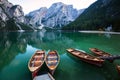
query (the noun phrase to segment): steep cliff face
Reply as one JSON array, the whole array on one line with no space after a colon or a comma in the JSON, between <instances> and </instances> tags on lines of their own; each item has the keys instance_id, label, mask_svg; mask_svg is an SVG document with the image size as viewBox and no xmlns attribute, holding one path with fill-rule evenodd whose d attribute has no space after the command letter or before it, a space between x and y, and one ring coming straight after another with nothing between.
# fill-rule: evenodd
<instances>
[{"instance_id":1,"label":"steep cliff face","mask_svg":"<svg viewBox=\"0 0 120 80\"><path fill-rule=\"evenodd\" d=\"M22 7L18 5L15 5L11 7L9 11L11 16L13 17L11 18L14 18L17 22L21 22L24 23L25 21L24 12L22 11Z\"/></svg>"},{"instance_id":2,"label":"steep cliff face","mask_svg":"<svg viewBox=\"0 0 120 80\"><path fill-rule=\"evenodd\" d=\"M9 20L10 16L5 13L10 12L8 10L10 6L11 8L12 4L10 2L9 4L7 0L1 0L0 3L0 28L1 28L5 27L6 23L5 25L5 21Z\"/></svg>"},{"instance_id":3,"label":"steep cliff face","mask_svg":"<svg viewBox=\"0 0 120 80\"><path fill-rule=\"evenodd\" d=\"M33 26L34 28L35 26L39 27L44 24L41 23L41 22L43 18L44 18L47 11L47 8L45 7L43 7L38 10L31 12L27 15L26 16L27 23Z\"/></svg>"},{"instance_id":4,"label":"steep cliff face","mask_svg":"<svg viewBox=\"0 0 120 80\"><path fill-rule=\"evenodd\" d=\"M31 29L30 27L29 29L29 27L25 25L25 19L24 14L22 10L22 7L18 5L14 5L11 3L7 1L9 0L0 0L0 30L9 30L7 31L12 30L18 30Z\"/></svg>"},{"instance_id":5,"label":"steep cliff face","mask_svg":"<svg viewBox=\"0 0 120 80\"><path fill-rule=\"evenodd\" d=\"M70 29L74 30L72 29L81 30L105 30L109 27L113 27L110 29L113 31L120 31L120 1L118 0L98 0L94 3L83 12L76 20L65 27L62 29Z\"/></svg>"},{"instance_id":6,"label":"steep cliff face","mask_svg":"<svg viewBox=\"0 0 120 80\"><path fill-rule=\"evenodd\" d=\"M54 3L48 10L46 15L44 19L43 20L44 25L48 27L61 27L75 20L78 16L79 15L77 10L73 8L73 6L72 5L68 5L61 3Z\"/></svg>"},{"instance_id":7,"label":"steep cliff face","mask_svg":"<svg viewBox=\"0 0 120 80\"><path fill-rule=\"evenodd\" d=\"M40 25L47 27L56 28L54 27L59 28L60 28L65 25L75 20L78 16L80 14L84 11L84 9L79 11L75 9L74 9L72 5L67 5L60 2L56 3L54 3L49 9L45 8L41 8L38 10L34 11L30 13L26 16L29 20L28 19L28 23L30 23L35 26L42 26Z\"/></svg>"}]
</instances>

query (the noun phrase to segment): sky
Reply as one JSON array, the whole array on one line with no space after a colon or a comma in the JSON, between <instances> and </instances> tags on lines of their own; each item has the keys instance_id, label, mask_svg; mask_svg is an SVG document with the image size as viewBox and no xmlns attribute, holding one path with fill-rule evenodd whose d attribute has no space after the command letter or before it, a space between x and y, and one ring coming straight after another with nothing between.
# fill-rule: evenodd
<instances>
[{"instance_id":1,"label":"sky","mask_svg":"<svg viewBox=\"0 0 120 80\"><path fill-rule=\"evenodd\" d=\"M89 7L90 5L91 4L96 1L98 0L7 0L10 2L15 5L21 5L25 14L27 14L31 11L32 11L36 10L42 7L46 7L49 8L53 3L60 2L65 3L63 4L73 5L73 7L77 9L81 9Z\"/></svg>"}]
</instances>

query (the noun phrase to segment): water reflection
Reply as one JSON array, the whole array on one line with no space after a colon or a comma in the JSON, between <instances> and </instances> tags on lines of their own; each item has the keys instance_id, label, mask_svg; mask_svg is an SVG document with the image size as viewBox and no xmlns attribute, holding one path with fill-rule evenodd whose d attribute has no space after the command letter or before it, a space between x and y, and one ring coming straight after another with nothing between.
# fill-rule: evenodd
<instances>
[{"instance_id":1,"label":"water reflection","mask_svg":"<svg viewBox=\"0 0 120 80\"><path fill-rule=\"evenodd\" d=\"M0 58L1 56L0 61L0 69L5 66L6 63L6 65L9 64L12 60L13 59L14 59L16 55L20 54L24 54L26 51L27 45L31 45L33 48L42 49L46 50L46 51L51 49L51 50L55 49L61 52L63 52L64 49L62 49L68 47L69 43L67 45L67 42L63 41L67 39L68 38L63 37L62 39L61 36L62 35L61 32L48 32L42 31L44 32L39 31L41 32L21 32L23 33L17 32L11 32L1 33L0 38ZM69 39L68 42L70 42ZM64 46L63 44L64 42Z\"/></svg>"},{"instance_id":2,"label":"water reflection","mask_svg":"<svg viewBox=\"0 0 120 80\"><path fill-rule=\"evenodd\" d=\"M15 33L17 34L10 33L12 34L6 33L1 33L0 38L0 71L2 68L3 67L6 65L8 65L11 60L15 58L15 57L18 53L25 52L25 49L24 48L27 44L22 42L21 40L17 40L19 35L20 34ZM24 46L24 47L23 47L20 46ZM14 37L16 38L13 38Z\"/></svg>"},{"instance_id":3,"label":"water reflection","mask_svg":"<svg viewBox=\"0 0 120 80\"><path fill-rule=\"evenodd\" d=\"M115 65L108 62L107 62L102 66L104 67L99 68L101 67L96 67L87 63L84 62L73 56L69 54L65 54L67 55L62 55L62 61L61 59L62 63L66 63L64 65L64 67L68 67L69 66L69 68L65 69L65 72L68 72L68 74L70 69L73 76L77 76L75 78L71 79L68 80L75 80L73 79L78 80L79 80L79 78L83 79L84 80L118 80L119 78L117 73L116 72ZM70 66L71 64L72 66L71 68ZM82 77L79 76L80 74L81 76ZM69 55L69 59L68 57ZM75 70L77 71L74 71Z\"/></svg>"},{"instance_id":4,"label":"water reflection","mask_svg":"<svg viewBox=\"0 0 120 80\"><path fill-rule=\"evenodd\" d=\"M27 45L30 45L35 48L39 49L43 49L47 51L48 50L59 50L57 51L61 53L59 54L65 53L65 49L72 47L85 50L88 51L88 48L91 47L96 47L100 48L104 50L104 48L109 51L116 51L114 50L118 49L117 52L118 53L120 45L118 42L119 40L120 42L120 38L116 37L120 35L115 35L107 36L109 35L108 33L106 37L104 34L90 34L74 33L66 33L59 31L53 32L55 31L40 31L38 32L21 32L23 33L17 32L12 32L0 33L0 56L1 58L0 63L1 65L4 64L2 60L5 59L6 59L6 65L7 63L8 65L7 61L8 62L18 54L20 53L22 54L26 52ZM113 47L115 45L118 47ZM104 47L101 47L102 45ZM99 46L100 44L101 46ZM9 58L7 59L5 58Z\"/></svg>"},{"instance_id":5,"label":"water reflection","mask_svg":"<svg viewBox=\"0 0 120 80\"><path fill-rule=\"evenodd\" d=\"M16 64L13 62L17 62L16 58L19 54L22 55L22 59L18 57L21 62L23 62L23 63L18 62L20 63L16 66L19 66L20 69L18 70L22 70L26 68L27 68L27 60L22 60L24 55L25 57L25 59L29 59L31 55L26 52L29 52L30 50L31 48L38 49L43 49L47 51L50 50L57 50L60 55L61 59L60 64L57 69L56 72L55 76L56 80L60 80L61 78L59 77L63 77L63 80L68 80L66 79L73 80L79 80L80 78L83 80L89 80L89 79L93 80L97 80L98 78L101 80L117 80L118 77L115 68L115 63L113 64L111 64L107 63L103 68L99 68L93 67L93 66L80 61L76 61L67 55L66 54L66 49L69 48L75 48L84 50L90 54L93 54L87 49L91 47L96 47L106 51L112 54L119 54L120 50L119 48L120 46L119 42L120 40L119 35L115 35L105 36L105 34L86 34L75 32L76 33L70 32L52 31L38 31L36 32L21 32L23 33L17 32L10 32L0 33L0 71L6 66L7 66L13 61L12 65L13 64ZM24 73L24 74L28 72L23 72L19 73L18 71L19 75L16 74L18 78L19 77ZM29 78L30 76L28 73L27 77ZM26 79L21 77L23 79L21 80ZM120 63L118 62L120 61L116 62L116 63ZM71 73L69 72L71 69ZM26 71L28 71L27 69ZM6 76L5 74L4 76ZM81 78L80 76L81 74ZM25 75L24 77L26 77ZM29 48L30 46L30 49ZM22 64L22 67L21 65Z\"/></svg>"},{"instance_id":6,"label":"water reflection","mask_svg":"<svg viewBox=\"0 0 120 80\"><path fill-rule=\"evenodd\" d=\"M107 38L111 38L111 34L107 33L105 33L105 35Z\"/></svg>"}]
</instances>

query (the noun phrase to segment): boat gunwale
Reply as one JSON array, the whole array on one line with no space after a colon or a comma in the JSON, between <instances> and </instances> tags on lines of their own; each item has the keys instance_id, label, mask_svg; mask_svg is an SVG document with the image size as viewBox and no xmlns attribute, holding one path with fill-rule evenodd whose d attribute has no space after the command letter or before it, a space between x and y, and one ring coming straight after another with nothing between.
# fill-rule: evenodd
<instances>
[{"instance_id":1,"label":"boat gunwale","mask_svg":"<svg viewBox=\"0 0 120 80\"><path fill-rule=\"evenodd\" d=\"M87 56L95 58L95 59L82 57L74 54L71 52L67 50L67 52L68 52L79 58L81 58L93 61L98 61L99 60L100 61L104 61L104 60L98 57L96 57L92 55L86 53L79 50L78 50L71 48L69 48L80 52L80 54L85 54ZM97 60L95 60L96 58Z\"/></svg>"},{"instance_id":2,"label":"boat gunwale","mask_svg":"<svg viewBox=\"0 0 120 80\"><path fill-rule=\"evenodd\" d=\"M44 63L46 57L45 50L36 50L29 60L28 65L29 70L32 72L38 71L39 69ZM32 59L37 53L39 51L44 51L43 55L44 53L44 58L43 56L44 60L42 62L41 60L41 65L37 67L35 67L36 69L35 70L31 70L30 64ZM33 68L34 68L34 67L33 66Z\"/></svg>"},{"instance_id":3,"label":"boat gunwale","mask_svg":"<svg viewBox=\"0 0 120 80\"><path fill-rule=\"evenodd\" d=\"M45 62L47 66L51 71L56 69L59 64L60 60L60 57L57 51L56 50L52 50L48 52L48 54L46 56ZM49 52L51 52L52 51L54 51L57 55L58 60L57 61L57 65L54 65L56 66L52 69L48 66L47 62L48 60L47 59Z\"/></svg>"},{"instance_id":4,"label":"boat gunwale","mask_svg":"<svg viewBox=\"0 0 120 80\"><path fill-rule=\"evenodd\" d=\"M110 56L112 55L104 51L97 48L89 48L90 51L99 56ZM94 51L93 49L95 49L99 51L99 52ZM98 53L101 52L103 53Z\"/></svg>"},{"instance_id":5,"label":"boat gunwale","mask_svg":"<svg viewBox=\"0 0 120 80\"><path fill-rule=\"evenodd\" d=\"M66 49L68 53L68 52L74 56L78 58L81 60L90 64L93 64L96 65L96 66L101 67L104 61L103 59L100 59L100 58L96 57L97 58L101 60L90 60L90 59L86 59L87 58L80 57L71 53L70 51L68 51L68 49ZM69 49L77 50L72 48L69 48ZM84 53L83 51L82 53L87 54L87 53ZM90 54L88 54L89 56ZM94 55L93 57L95 57ZM79 50L78 50L79 51ZM92 55L91 56L92 56Z\"/></svg>"},{"instance_id":6,"label":"boat gunwale","mask_svg":"<svg viewBox=\"0 0 120 80\"><path fill-rule=\"evenodd\" d=\"M119 73L120 71L120 65L116 65L116 67L118 71Z\"/></svg>"}]
</instances>

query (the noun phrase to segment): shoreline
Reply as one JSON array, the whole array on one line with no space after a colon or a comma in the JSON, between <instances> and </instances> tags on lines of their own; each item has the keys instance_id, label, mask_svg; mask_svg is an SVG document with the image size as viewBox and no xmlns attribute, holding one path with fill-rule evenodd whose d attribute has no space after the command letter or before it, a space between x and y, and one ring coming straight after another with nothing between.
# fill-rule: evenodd
<instances>
[{"instance_id":1,"label":"shoreline","mask_svg":"<svg viewBox=\"0 0 120 80\"><path fill-rule=\"evenodd\" d=\"M112 34L120 34L120 32L115 32L103 31L79 31L77 32L84 33L98 33L105 34L103 33Z\"/></svg>"}]
</instances>

